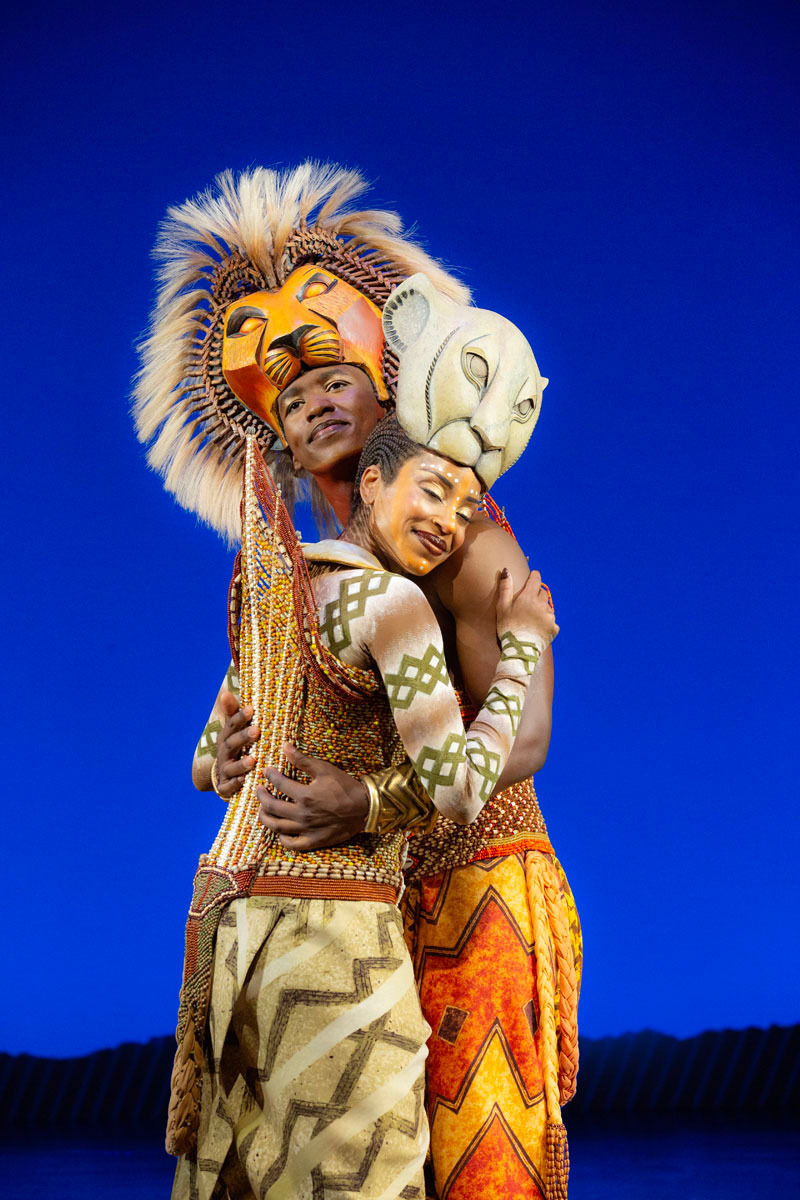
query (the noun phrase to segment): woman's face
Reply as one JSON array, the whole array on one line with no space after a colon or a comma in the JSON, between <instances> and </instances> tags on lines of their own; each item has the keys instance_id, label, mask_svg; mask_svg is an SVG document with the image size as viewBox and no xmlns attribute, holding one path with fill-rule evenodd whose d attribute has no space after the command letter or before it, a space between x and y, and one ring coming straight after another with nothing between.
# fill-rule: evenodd
<instances>
[{"instance_id":1,"label":"woman's face","mask_svg":"<svg viewBox=\"0 0 800 1200\"><path fill-rule=\"evenodd\" d=\"M369 528L377 554L391 570L422 577L442 563L463 544L466 530L481 500L481 487L473 470L453 464L450 460L427 451L423 451L404 464L393 481L385 485L377 466L367 468L361 479L361 497L369 507Z\"/></svg>"},{"instance_id":2,"label":"woman's face","mask_svg":"<svg viewBox=\"0 0 800 1200\"><path fill-rule=\"evenodd\" d=\"M335 365L312 370L302 375L281 393L278 407L286 441L293 456L295 468L303 468L312 474L329 472L340 463L358 458L368 435L384 414L367 375L360 368L347 365Z\"/></svg>"}]
</instances>

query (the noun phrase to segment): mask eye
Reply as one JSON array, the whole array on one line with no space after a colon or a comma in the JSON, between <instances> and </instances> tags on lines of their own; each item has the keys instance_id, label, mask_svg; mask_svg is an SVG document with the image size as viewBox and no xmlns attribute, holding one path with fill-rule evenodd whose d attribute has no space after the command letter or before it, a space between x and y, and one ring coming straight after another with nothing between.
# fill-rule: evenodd
<instances>
[{"instance_id":1,"label":"mask eye","mask_svg":"<svg viewBox=\"0 0 800 1200\"><path fill-rule=\"evenodd\" d=\"M228 318L226 326L226 336L230 337L250 333L261 327L266 321L266 315L259 309L249 306L244 306L233 311Z\"/></svg>"},{"instance_id":2,"label":"mask eye","mask_svg":"<svg viewBox=\"0 0 800 1200\"><path fill-rule=\"evenodd\" d=\"M307 279L298 292L296 297L299 303L328 293L336 284L336 280L330 280L320 273L315 273Z\"/></svg>"},{"instance_id":3,"label":"mask eye","mask_svg":"<svg viewBox=\"0 0 800 1200\"><path fill-rule=\"evenodd\" d=\"M485 390L488 384L489 376L489 366L485 356L474 350L466 349L463 355L463 366L466 375L481 392Z\"/></svg>"},{"instance_id":4,"label":"mask eye","mask_svg":"<svg viewBox=\"0 0 800 1200\"><path fill-rule=\"evenodd\" d=\"M527 421L535 411L536 405L536 398L527 398L517 402L514 406L514 419L523 422Z\"/></svg>"}]
</instances>

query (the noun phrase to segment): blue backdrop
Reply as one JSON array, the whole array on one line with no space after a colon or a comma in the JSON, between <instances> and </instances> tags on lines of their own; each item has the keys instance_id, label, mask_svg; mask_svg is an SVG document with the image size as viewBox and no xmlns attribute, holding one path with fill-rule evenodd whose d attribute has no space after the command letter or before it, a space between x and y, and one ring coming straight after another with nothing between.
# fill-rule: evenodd
<instances>
[{"instance_id":1,"label":"blue backdrop","mask_svg":"<svg viewBox=\"0 0 800 1200\"><path fill-rule=\"evenodd\" d=\"M360 167L375 183L373 199L415 223L429 250L461 270L480 305L503 311L527 332L551 387L527 457L496 489L527 551L554 591L559 620L554 741L537 785L549 828L579 901L587 944L581 1028L591 1036L650 1027L685 1036L705 1028L795 1021L799 986L786 948L799 914L796 857L796 609L797 9L790 4L702 2L372 6L342 3L227 8L201 0L146 11L32 4L11 18L4 64L4 251L6 576L2 595L5 650L4 964L9 981L0 994L0 1049L63 1055L166 1032L174 1025L185 913L196 856L209 845L221 816L219 800L191 789L189 761L227 661L224 597L231 558L214 534L176 507L147 468L127 415L135 344L154 296L149 252L161 214L228 167L291 164L311 155Z\"/></svg>"}]
</instances>

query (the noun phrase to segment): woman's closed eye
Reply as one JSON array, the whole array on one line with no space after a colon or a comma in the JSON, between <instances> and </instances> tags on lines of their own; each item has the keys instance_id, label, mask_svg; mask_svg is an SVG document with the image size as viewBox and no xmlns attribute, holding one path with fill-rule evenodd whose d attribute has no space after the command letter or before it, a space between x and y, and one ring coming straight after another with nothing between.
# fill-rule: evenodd
<instances>
[{"instance_id":1,"label":"woman's closed eye","mask_svg":"<svg viewBox=\"0 0 800 1200\"><path fill-rule=\"evenodd\" d=\"M421 490L427 495L440 503L444 503L444 496L432 489L425 486L421 486Z\"/></svg>"}]
</instances>

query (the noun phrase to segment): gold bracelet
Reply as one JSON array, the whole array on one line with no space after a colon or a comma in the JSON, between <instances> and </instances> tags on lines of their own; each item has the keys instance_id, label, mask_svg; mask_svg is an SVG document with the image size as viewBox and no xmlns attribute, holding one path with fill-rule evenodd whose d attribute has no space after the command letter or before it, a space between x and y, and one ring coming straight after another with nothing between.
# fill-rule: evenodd
<instances>
[{"instance_id":1,"label":"gold bracelet","mask_svg":"<svg viewBox=\"0 0 800 1200\"><path fill-rule=\"evenodd\" d=\"M363 776L360 781L366 786L369 803L369 810L363 832L374 833L378 832L378 828L380 812L380 793L372 776Z\"/></svg>"},{"instance_id":2,"label":"gold bracelet","mask_svg":"<svg viewBox=\"0 0 800 1200\"><path fill-rule=\"evenodd\" d=\"M439 814L417 776L410 761L406 761L398 766L386 768L361 778L367 790L370 805L364 832L385 834L399 830L412 830L418 833L430 832Z\"/></svg>"}]
</instances>

